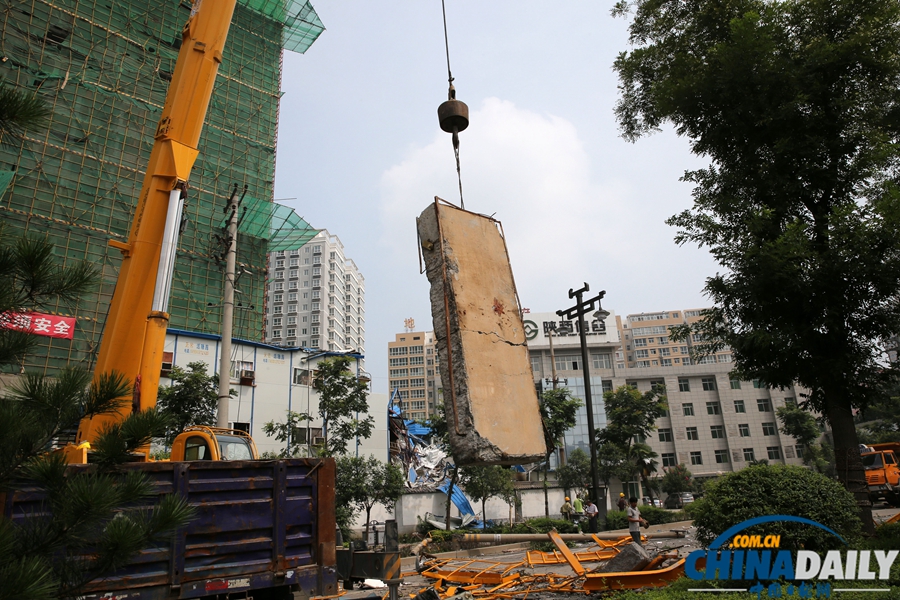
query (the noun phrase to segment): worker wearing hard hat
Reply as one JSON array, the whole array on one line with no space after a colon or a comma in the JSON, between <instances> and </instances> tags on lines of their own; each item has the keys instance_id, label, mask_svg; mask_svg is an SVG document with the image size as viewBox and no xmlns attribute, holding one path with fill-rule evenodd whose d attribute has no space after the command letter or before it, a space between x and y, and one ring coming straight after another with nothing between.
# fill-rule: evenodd
<instances>
[{"instance_id":1,"label":"worker wearing hard hat","mask_svg":"<svg viewBox=\"0 0 900 600\"><path fill-rule=\"evenodd\" d=\"M561 507L560 511L564 519L571 522L574 512L574 508L570 502L570 498L566 495L564 503Z\"/></svg>"},{"instance_id":2,"label":"worker wearing hard hat","mask_svg":"<svg viewBox=\"0 0 900 600\"><path fill-rule=\"evenodd\" d=\"M627 501L624 493L620 493L619 498L617 504L618 510L623 511L625 511L627 507Z\"/></svg>"}]
</instances>

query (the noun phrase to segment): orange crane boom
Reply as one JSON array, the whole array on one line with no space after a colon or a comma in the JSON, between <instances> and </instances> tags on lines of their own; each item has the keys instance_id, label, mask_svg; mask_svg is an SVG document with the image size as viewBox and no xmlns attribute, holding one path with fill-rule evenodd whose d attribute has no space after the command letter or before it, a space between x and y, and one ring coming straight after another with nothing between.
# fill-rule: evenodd
<instances>
[{"instance_id":1,"label":"orange crane boom","mask_svg":"<svg viewBox=\"0 0 900 600\"><path fill-rule=\"evenodd\" d=\"M123 259L99 351L95 375L116 371L134 381L133 407L122 409L119 415L101 415L81 422L75 443L93 442L106 424L122 420L130 412L155 407L168 317L168 299L177 238L187 181L198 152L198 144L235 6L237 0L194 0L190 18L182 31L182 44L159 123L127 243L110 240L109 245L122 251Z\"/></svg>"}]
</instances>

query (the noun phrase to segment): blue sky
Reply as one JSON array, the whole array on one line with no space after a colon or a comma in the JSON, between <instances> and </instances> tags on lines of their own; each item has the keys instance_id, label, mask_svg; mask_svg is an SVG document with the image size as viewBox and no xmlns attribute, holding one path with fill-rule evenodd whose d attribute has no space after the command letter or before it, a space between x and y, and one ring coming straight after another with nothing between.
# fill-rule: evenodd
<instances>
[{"instance_id":1,"label":"blue sky","mask_svg":"<svg viewBox=\"0 0 900 600\"><path fill-rule=\"evenodd\" d=\"M687 141L666 130L632 144L620 138L613 111L617 96L617 79L611 68L617 54L627 49L627 21L610 17L608 3L447 0L450 61L459 99L469 104L471 125L459 138L466 209L494 216L503 223L521 303L534 311L552 311L570 306L567 291L588 281L592 291L607 290L604 305L620 314L707 306L701 286L718 268L705 250L676 246L665 219L691 206L690 186L678 181L683 172L706 164L690 154ZM366 360L376 393L388 391L386 345L411 316L420 330L432 330L427 280L419 271L414 218L437 196L458 204L459 197L450 135L440 131L435 110L447 97L447 74L440 0L406 0L381 3L320 1L313 3L327 29L305 55L285 53L276 170L276 197L317 226L339 236L366 279Z\"/></svg>"}]
</instances>

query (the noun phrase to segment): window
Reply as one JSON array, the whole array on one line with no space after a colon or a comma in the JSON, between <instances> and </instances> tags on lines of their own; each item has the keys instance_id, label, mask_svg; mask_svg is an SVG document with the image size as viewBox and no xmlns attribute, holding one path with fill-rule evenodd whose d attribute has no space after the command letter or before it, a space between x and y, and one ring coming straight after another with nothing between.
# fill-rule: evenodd
<instances>
[{"instance_id":1,"label":"window","mask_svg":"<svg viewBox=\"0 0 900 600\"><path fill-rule=\"evenodd\" d=\"M298 266L299 262L299 259L297 258L291 258L289 262L289 266L293 267Z\"/></svg>"},{"instance_id":2,"label":"window","mask_svg":"<svg viewBox=\"0 0 900 600\"><path fill-rule=\"evenodd\" d=\"M407 347L389 347L389 355L394 356L407 355Z\"/></svg>"},{"instance_id":3,"label":"window","mask_svg":"<svg viewBox=\"0 0 900 600\"><path fill-rule=\"evenodd\" d=\"M282 314L282 311L283 307L281 306L275 306L273 309L274 314Z\"/></svg>"},{"instance_id":4,"label":"window","mask_svg":"<svg viewBox=\"0 0 900 600\"><path fill-rule=\"evenodd\" d=\"M755 461L755 454L753 448L744 448L743 450L744 460L748 462Z\"/></svg>"},{"instance_id":5,"label":"window","mask_svg":"<svg viewBox=\"0 0 900 600\"><path fill-rule=\"evenodd\" d=\"M744 400L735 400L734 402L735 412L738 413L744 413L746 412Z\"/></svg>"},{"instance_id":6,"label":"window","mask_svg":"<svg viewBox=\"0 0 900 600\"><path fill-rule=\"evenodd\" d=\"M273 301L277 302L281 302L283 299L283 294L274 294Z\"/></svg>"},{"instance_id":7,"label":"window","mask_svg":"<svg viewBox=\"0 0 900 600\"><path fill-rule=\"evenodd\" d=\"M796 445L795 448L797 458L802 459L803 459L804 455L804 447L800 445Z\"/></svg>"},{"instance_id":8,"label":"window","mask_svg":"<svg viewBox=\"0 0 900 600\"><path fill-rule=\"evenodd\" d=\"M647 345L647 340L644 338L638 338L633 340L635 348L636 347L646 347Z\"/></svg>"},{"instance_id":9,"label":"window","mask_svg":"<svg viewBox=\"0 0 900 600\"><path fill-rule=\"evenodd\" d=\"M287 324L290 325L295 325L297 321L295 316L292 316L287 318Z\"/></svg>"},{"instance_id":10,"label":"window","mask_svg":"<svg viewBox=\"0 0 900 600\"><path fill-rule=\"evenodd\" d=\"M792 407L796 407L797 405L796 399L793 397L785 397L784 400L785 406Z\"/></svg>"},{"instance_id":11,"label":"window","mask_svg":"<svg viewBox=\"0 0 900 600\"><path fill-rule=\"evenodd\" d=\"M568 371L570 370L575 371L580 370L581 357L578 355L555 355L556 370Z\"/></svg>"},{"instance_id":12,"label":"window","mask_svg":"<svg viewBox=\"0 0 900 600\"><path fill-rule=\"evenodd\" d=\"M694 416L694 411L693 404L691 403L684 403L683 405L682 403L683 415L686 416Z\"/></svg>"},{"instance_id":13,"label":"window","mask_svg":"<svg viewBox=\"0 0 900 600\"><path fill-rule=\"evenodd\" d=\"M274 288L276 291L281 290L283 290L283 282L276 282Z\"/></svg>"},{"instance_id":14,"label":"window","mask_svg":"<svg viewBox=\"0 0 900 600\"><path fill-rule=\"evenodd\" d=\"M598 354L591 354L592 366L595 369L611 369L612 367L611 355L608 353L602 353Z\"/></svg>"},{"instance_id":15,"label":"window","mask_svg":"<svg viewBox=\"0 0 900 600\"><path fill-rule=\"evenodd\" d=\"M761 389L765 388L765 384L758 379L754 379L752 382L753 388L757 389Z\"/></svg>"},{"instance_id":16,"label":"window","mask_svg":"<svg viewBox=\"0 0 900 600\"><path fill-rule=\"evenodd\" d=\"M738 426L740 437L750 437L751 435L750 431L749 424L739 424Z\"/></svg>"},{"instance_id":17,"label":"window","mask_svg":"<svg viewBox=\"0 0 900 600\"><path fill-rule=\"evenodd\" d=\"M678 378L679 392L690 392L690 386L688 378Z\"/></svg>"},{"instance_id":18,"label":"window","mask_svg":"<svg viewBox=\"0 0 900 600\"><path fill-rule=\"evenodd\" d=\"M724 426L718 425L710 426L711 437L714 439L723 439L726 437L724 429Z\"/></svg>"},{"instance_id":19,"label":"window","mask_svg":"<svg viewBox=\"0 0 900 600\"><path fill-rule=\"evenodd\" d=\"M730 388L733 389L741 389L741 384L740 380L732 379L730 381Z\"/></svg>"},{"instance_id":20,"label":"window","mask_svg":"<svg viewBox=\"0 0 900 600\"><path fill-rule=\"evenodd\" d=\"M671 352L669 348L659 348L659 355L662 356L670 356Z\"/></svg>"},{"instance_id":21,"label":"window","mask_svg":"<svg viewBox=\"0 0 900 600\"><path fill-rule=\"evenodd\" d=\"M664 453L661 455L662 459L662 467L674 467L677 465L675 453Z\"/></svg>"},{"instance_id":22,"label":"window","mask_svg":"<svg viewBox=\"0 0 900 600\"><path fill-rule=\"evenodd\" d=\"M280 318L273 318L273 325L276 326L281 326L282 324L282 318L278 317Z\"/></svg>"},{"instance_id":23,"label":"window","mask_svg":"<svg viewBox=\"0 0 900 600\"><path fill-rule=\"evenodd\" d=\"M276 263L276 268L283 268L284 266L284 260L277 260Z\"/></svg>"},{"instance_id":24,"label":"window","mask_svg":"<svg viewBox=\"0 0 900 600\"><path fill-rule=\"evenodd\" d=\"M660 442L673 442L672 436L672 432L671 428L660 428L658 431L658 437Z\"/></svg>"},{"instance_id":25,"label":"window","mask_svg":"<svg viewBox=\"0 0 900 600\"><path fill-rule=\"evenodd\" d=\"M702 378L702 389L705 391L716 391L716 385L715 378L711 378L707 377L708 378Z\"/></svg>"},{"instance_id":26,"label":"window","mask_svg":"<svg viewBox=\"0 0 900 600\"><path fill-rule=\"evenodd\" d=\"M768 398L757 399L758 408L759 412L772 412L771 402Z\"/></svg>"},{"instance_id":27,"label":"window","mask_svg":"<svg viewBox=\"0 0 900 600\"><path fill-rule=\"evenodd\" d=\"M763 436L772 436L776 435L776 428L774 422L766 422L762 424Z\"/></svg>"},{"instance_id":28,"label":"window","mask_svg":"<svg viewBox=\"0 0 900 600\"><path fill-rule=\"evenodd\" d=\"M767 455L770 460L777 460L781 459L780 447L776 446L767 447Z\"/></svg>"},{"instance_id":29,"label":"window","mask_svg":"<svg viewBox=\"0 0 900 600\"><path fill-rule=\"evenodd\" d=\"M646 348L641 350L636 350L634 355L636 359L644 359L649 357L649 352Z\"/></svg>"},{"instance_id":30,"label":"window","mask_svg":"<svg viewBox=\"0 0 900 600\"><path fill-rule=\"evenodd\" d=\"M719 401L711 401L706 403L706 407L708 415L717 415L721 414L721 409Z\"/></svg>"},{"instance_id":31,"label":"window","mask_svg":"<svg viewBox=\"0 0 900 600\"><path fill-rule=\"evenodd\" d=\"M635 366L638 368L646 368L651 366L651 361L647 360L636 361Z\"/></svg>"},{"instance_id":32,"label":"window","mask_svg":"<svg viewBox=\"0 0 900 600\"><path fill-rule=\"evenodd\" d=\"M531 367L534 374L540 377L541 373L541 359L540 355L530 355Z\"/></svg>"},{"instance_id":33,"label":"window","mask_svg":"<svg viewBox=\"0 0 900 600\"><path fill-rule=\"evenodd\" d=\"M691 465L703 465L702 457L702 453L699 451L694 451L690 453Z\"/></svg>"},{"instance_id":34,"label":"window","mask_svg":"<svg viewBox=\"0 0 900 600\"><path fill-rule=\"evenodd\" d=\"M686 430L687 440L699 440L698 430L697 427L687 427Z\"/></svg>"},{"instance_id":35,"label":"window","mask_svg":"<svg viewBox=\"0 0 900 600\"><path fill-rule=\"evenodd\" d=\"M718 464L724 464L729 463L728 450L715 450L714 455L715 453L715 462Z\"/></svg>"},{"instance_id":36,"label":"window","mask_svg":"<svg viewBox=\"0 0 900 600\"><path fill-rule=\"evenodd\" d=\"M296 313L297 311L297 306L296 304L292 304L288 306L288 308L287 312L290 313Z\"/></svg>"},{"instance_id":37,"label":"window","mask_svg":"<svg viewBox=\"0 0 900 600\"><path fill-rule=\"evenodd\" d=\"M288 328L287 330L286 337L291 338L296 337L296 328Z\"/></svg>"},{"instance_id":38,"label":"window","mask_svg":"<svg viewBox=\"0 0 900 600\"><path fill-rule=\"evenodd\" d=\"M296 269L294 269L290 271L289 276L291 278L297 278L298 276L298 270Z\"/></svg>"}]
</instances>

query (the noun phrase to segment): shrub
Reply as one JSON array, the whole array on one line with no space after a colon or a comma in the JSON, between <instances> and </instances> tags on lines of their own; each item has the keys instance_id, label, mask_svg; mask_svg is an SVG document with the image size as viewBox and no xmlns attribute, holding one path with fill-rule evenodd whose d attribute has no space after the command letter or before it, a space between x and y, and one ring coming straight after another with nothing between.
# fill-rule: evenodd
<instances>
[{"instance_id":1,"label":"shrub","mask_svg":"<svg viewBox=\"0 0 900 600\"><path fill-rule=\"evenodd\" d=\"M728 528L748 519L768 515L793 515L813 520L835 531L851 544L859 538L861 529L853 496L838 483L820 474L798 466L776 465L756 465L726 475L707 486L705 497L692 508L698 541L706 546ZM751 527L740 533L751 535L781 534L781 548L792 550L802 549L823 550L844 547L840 540L820 528L798 523L774 522Z\"/></svg>"},{"instance_id":2,"label":"shrub","mask_svg":"<svg viewBox=\"0 0 900 600\"><path fill-rule=\"evenodd\" d=\"M647 520L650 525L657 525L671 523L676 520L674 517L677 513L672 512L665 509L652 506L640 506L639 509L642 517Z\"/></svg>"},{"instance_id":3,"label":"shrub","mask_svg":"<svg viewBox=\"0 0 900 600\"><path fill-rule=\"evenodd\" d=\"M626 511L611 510L607 514L604 530L615 530L628 528L627 514Z\"/></svg>"},{"instance_id":4,"label":"shrub","mask_svg":"<svg viewBox=\"0 0 900 600\"><path fill-rule=\"evenodd\" d=\"M865 544L865 548L889 550L900 548L900 523L882 524L876 528L874 538L867 540Z\"/></svg>"}]
</instances>

